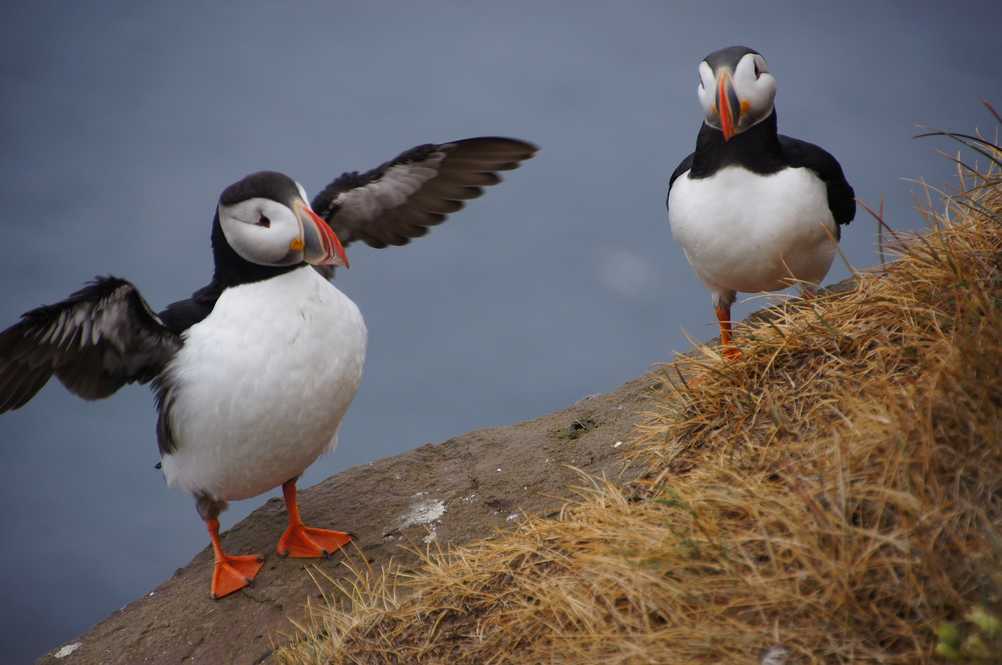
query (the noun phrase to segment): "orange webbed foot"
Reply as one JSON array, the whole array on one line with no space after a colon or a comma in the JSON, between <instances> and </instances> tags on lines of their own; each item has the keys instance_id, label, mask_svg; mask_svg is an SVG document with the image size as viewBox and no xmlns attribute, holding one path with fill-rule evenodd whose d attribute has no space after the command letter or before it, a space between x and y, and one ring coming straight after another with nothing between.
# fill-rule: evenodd
<instances>
[{"instance_id":1,"label":"orange webbed foot","mask_svg":"<svg viewBox=\"0 0 1002 665\"><path fill-rule=\"evenodd\" d=\"M256 555L227 555L223 550L219 535L219 524L217 518L213 517L205 520L211 541L215 560L210 594L213 599L218 599L233 593L251 584L263 564L264 559Z\"/></svg>"},{"instance_id":2,"label":"orange webbed foot","mask_svg":"<svg viewBox=\"0 0 1002 665\"><path fill-rule=\"evenodd\" d=\"M213 599L219 599L235 592L247 586L251 585L263 564L263 558L255 555L234 556L226 555L221 559L217 559L215 563L212 580L211 593Z\"/></svg>"},{"instance_id":3,"label":"orange webbed foot","mask_svg":"<svg viewBox=\"0 0 1002 665\"><path fill-rule=\"evenodd\" d=\"M313 558L328 557L351 541L351 535L345 532L309 527L302 524L294 524L289 526L279 541L276 549L280 556L290 556L294 558Z\"/></svg>"},{"instance_id":4,"label":"orange webbed foot","mask_svg":"<svg viewBox=\"0 0 1002 665\"><path fill-rule=\"evenodd\" d=\"M291 556L295 558L316 558L329 556L351 541L352 535L344 532L305 526L300 515L297 501L296 478L283 484L283 493L288 511L288 527L280 539L276 549L279 556Z\"/></svg>"},{"instance_id":5,"label":"orange webbed foot","mask_svg":"<svg viewBox=\"0 0 1002 665\"><path fill-rule=\"evenodd\" d=\"M743 355L740 349L734 346L725 346L722 351L724 358L730 361L734 361L740 359Z\"/></svg>"}]
</instances>

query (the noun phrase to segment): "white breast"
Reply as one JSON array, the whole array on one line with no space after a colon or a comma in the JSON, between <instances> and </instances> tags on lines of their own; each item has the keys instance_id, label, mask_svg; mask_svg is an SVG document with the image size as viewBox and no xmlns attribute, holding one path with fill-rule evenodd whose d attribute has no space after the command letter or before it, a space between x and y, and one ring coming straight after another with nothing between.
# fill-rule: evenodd
<instances>
[{"instance_id":1,"label":"white breast","mask_svg":"<svg viewBox=\"0 0 1002 665\"><path fill-rule=\"evenodd\" d=\"M170 423L178 448L162 460L167 482L193 492L206 492L216 499L235 500L253 497L298 475L326 449L335 447L338 427L360 384L368 335L361 314L353 302L311 268L304 267L270 279L225 290L208 317L184 333L184 345L169 367L175 390Z\"/></svg>"},{"instance_id":2,"label":"white breast","mask_svg":"<svg viewBox=\"0 0 1002 665\"><path fill-rule=\"evenodd\" d=\"M690 179L688 172L676 179L669 194L669 220L674 237L699 276L711 290L749 292L772 291L788 287L793 279L817 285L829 271L836 249L836 224L828 205L825 184L807 168L790 168L765 176L755 174L741 167L730 166L705 179Z\"/></svg>"}]
</instances>

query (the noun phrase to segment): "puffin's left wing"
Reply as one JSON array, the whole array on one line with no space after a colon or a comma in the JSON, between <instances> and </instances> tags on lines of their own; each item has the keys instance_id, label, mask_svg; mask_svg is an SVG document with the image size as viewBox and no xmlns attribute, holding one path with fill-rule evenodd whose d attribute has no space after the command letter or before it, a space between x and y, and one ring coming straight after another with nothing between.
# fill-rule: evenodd
<instances>
[{"instance_id":1,"label":"puffin's left wing","mask_svg":"<svg viewBox=\"0 0 1002 665\"><path fill-rule=\"evenodd\" d=\"M359 240L375 248L406 244L413 238L425 235L429 227L441 223L447 215L462 209L464 200L480 197L483 187L498 184L502 178L495 172L514 169L537 152L537 147L521 140L497 137L479 137L438 144L425 144L406 151L394 159L370 171L345 173L331 183L313 199L311 207L329 223L343 245Z\"/></svg>"},{"instance_id":2,"label":"puffin's left wing","mask_svg":"<svg viewBox=\"0 0 1002 665\"><path fill-rule=\"evenodd\" d=\"M0 333L0 413L22 407L41 389L53 374L74 394L89 400L107 397L127 383L145 383L156 377L181 345L180 337L165 327L130 282L114 277L98 278L61 302L36 308L24 314L19 322Z\"/></svg>"},{"instance_id":3,"label":"puffin's left wing","mask_svg":"<svg viewBox=\"0 0 1002 665\"><path fill-rule=\"evenodd\" d=\"M853 220L856 210L854 191L846 179L842 169L835 157L817 145L804 141L783 135L779 135L779 142L790 166L810 168L825 183L829 207L835 220L838 225L847 225Z\"/></svg>"}]
</instances>

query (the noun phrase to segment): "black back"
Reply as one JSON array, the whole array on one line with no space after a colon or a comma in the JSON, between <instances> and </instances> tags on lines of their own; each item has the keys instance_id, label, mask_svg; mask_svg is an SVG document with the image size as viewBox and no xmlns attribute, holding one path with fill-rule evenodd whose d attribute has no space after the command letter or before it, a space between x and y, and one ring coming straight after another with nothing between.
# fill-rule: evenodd
<instances>
[{"instance_id":1,"label":"black back","mask_svg":"<svg viewBox=\"0 0 1002 665\"><path fill-rule=\"evenodd\" d=\"M188 299L175 302L169 305L162 311L158 315L166 328L179 335L192 326L206 318L211 312L223 289L214 282L198 290Z\"/></svg>"}]
</instances>

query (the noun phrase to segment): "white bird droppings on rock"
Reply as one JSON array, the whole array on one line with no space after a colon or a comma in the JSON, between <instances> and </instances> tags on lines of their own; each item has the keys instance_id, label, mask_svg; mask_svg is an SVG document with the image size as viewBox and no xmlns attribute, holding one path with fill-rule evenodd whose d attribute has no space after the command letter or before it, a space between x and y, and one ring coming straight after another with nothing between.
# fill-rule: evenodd
<instances>
[{"instance_id":1,"label":"white bird droppings on rock","mask_svg":"<svg viewBox=\"0 0 1002 665\"><path fill-rule=\"evenodd\" d=\"M82 646L82 642L77 642L75 643L67 644L62 647L54 653L54 658L61 659L70 656Z\"/></svg>"},{"instance_id":2,"label":"white bird droppings on rock","mask_svg":"<svg viewBox=\"0 0 1002 665\"><path fill-rule=\"evenodd\" d=\"M623 443L623 441L616 441L613 445L614 448L616 448L620 447Z\"/></svg>"},{"instance_id":3,"label":"white bird droppings on rock","mask_svg":"<svg viewBox=\"0 0 1002 665\"><path fill-rule=\"evenodd\" d=\"M506 521L510 522L518 520L521 516L517 513L513 513L511 514L510 514L506 517Z\"/></svg>"},{"instance_id":4,"label":"white bird droppings on rock","mask_svg":"<svg viewBox=\"0 0 1002 665\"><path fill-rule=\"evenodd\" d=\"M412 526L425 524L429 524L438 520L445 514L446 510L444 502L440 500L421 500L412 504L409 509L401 518L399 528L403 529Z\"/></svg>"}]
</instances>

